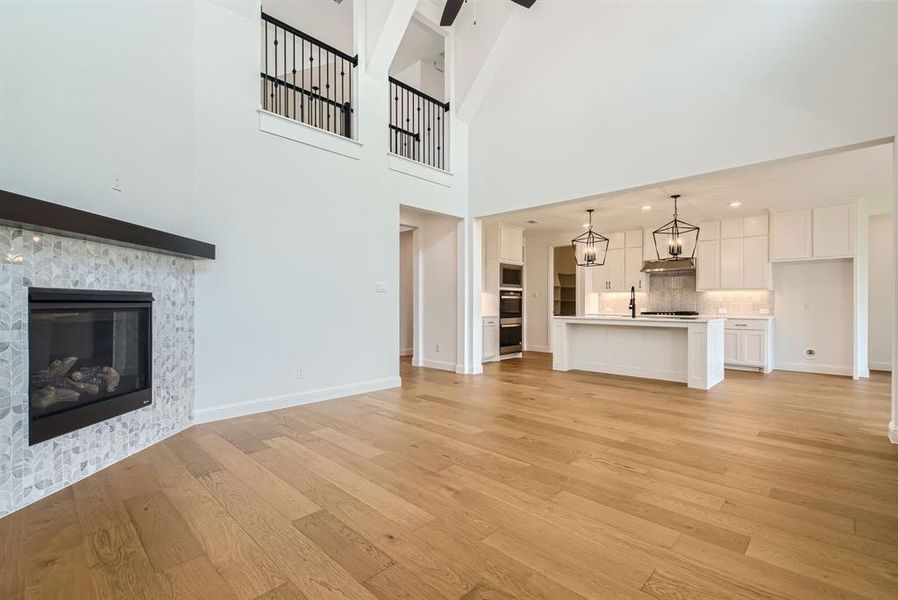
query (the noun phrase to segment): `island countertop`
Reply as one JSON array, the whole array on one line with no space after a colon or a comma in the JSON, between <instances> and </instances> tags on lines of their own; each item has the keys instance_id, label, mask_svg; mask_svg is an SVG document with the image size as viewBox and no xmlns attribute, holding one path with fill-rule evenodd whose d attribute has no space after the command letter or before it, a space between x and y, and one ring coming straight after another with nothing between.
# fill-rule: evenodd
<instances>
[{"instance_id":1,"label":"island countertop","mask_svg":"<svg viewBox=\"0 0 898 600\"><path fill-rule=\"evenodd\" d=\"M634 318L627 315L588 315L582 317L570 316L552 316L553 321L574 323L625 324L647 326L686 327L691 323L707 323L717 321L726 321L725 317L700 316L694 317L666 317L644 316L638 315Z\"/></svg>"}]
</instances>

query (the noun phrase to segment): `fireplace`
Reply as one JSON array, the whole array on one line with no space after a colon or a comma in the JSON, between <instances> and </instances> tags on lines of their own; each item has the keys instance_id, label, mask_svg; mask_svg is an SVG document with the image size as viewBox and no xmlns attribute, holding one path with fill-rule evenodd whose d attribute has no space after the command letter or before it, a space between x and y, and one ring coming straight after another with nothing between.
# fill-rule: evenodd
<instances>
[{"instance_id":1,"label":"fireplace","mask_svg":"<svg viewBox=\"0 0 898 600\"><path fill-rule=\"evenodd\" d=\"M152 404L152 294L141 292L29 288L29 347L29 444L32 445Z\"/></svg>"}]
</instances>

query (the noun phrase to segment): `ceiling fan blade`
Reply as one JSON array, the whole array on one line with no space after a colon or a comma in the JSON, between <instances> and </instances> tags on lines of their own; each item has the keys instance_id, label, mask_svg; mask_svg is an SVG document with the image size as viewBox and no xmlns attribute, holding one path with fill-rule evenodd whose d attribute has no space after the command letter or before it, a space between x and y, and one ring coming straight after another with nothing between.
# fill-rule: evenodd
<instances>
[{"instance_id":1,"label":"ceiling fan blade","mask_svg":"<svg viewBox=\"0 0 898 600\"><path fill-rule=\"evenodd\" d=\"M512 0L512 2L529 9L530 8L535 4L536 0Z\"/></svg>"},{"instance_id":2,"label":"ceiling fan blade","mask_svg":"<svg viewBox=\"0 0 898 600\"><path fill-rule=\"evenodd\" d=\"M446 27L452 25L460 10L465 1L466 0L447 0L440 21L440 25Z\"/></svg>"}]
</instances>

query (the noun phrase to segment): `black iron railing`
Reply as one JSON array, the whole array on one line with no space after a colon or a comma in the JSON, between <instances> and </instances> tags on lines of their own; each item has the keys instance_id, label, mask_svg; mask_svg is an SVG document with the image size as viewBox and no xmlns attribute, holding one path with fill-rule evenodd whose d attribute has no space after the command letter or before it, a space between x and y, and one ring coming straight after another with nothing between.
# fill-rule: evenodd
<instances>
[{"instance_id":1,"label":"black iron railing","mask_svg":"<svg viewBox=\"0 0 898 600\"><path fill-rule=\"evenodd\" d=\"M449 103L440 101L390 76L389 80L390 102L390 120L389 124L390 144L390 151L398 155L438 168L447 170L448 120Z\"/></svg>"},{"instance_id":2,"label":"black iron railing","mask_svg":"<svg viewBox=\"0 0 898 600\"><path fill-rule=\"evenodd\" d=\"M263 44L260 90L263 109L318 128L350 138L354 137L353 116L353 81L358 58L349 55L263 12L261 16Z\"/></svg>"}]
</instances>

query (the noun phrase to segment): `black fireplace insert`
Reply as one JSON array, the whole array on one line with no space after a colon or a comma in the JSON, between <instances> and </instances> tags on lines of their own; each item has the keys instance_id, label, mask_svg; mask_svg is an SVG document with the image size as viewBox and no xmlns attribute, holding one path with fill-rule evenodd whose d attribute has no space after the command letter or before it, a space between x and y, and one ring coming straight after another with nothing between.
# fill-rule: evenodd
<instances>
[{"instance_id":1,"label":"black fireplace insert","mask_svg":"<svg viewBox=\"0 0 898 600\"><path fill-rule=\"evenodd\" d=\"M143 292L30 288L29 293L29 444L35 444L152 404L152 294Z\"/></svg>"}]
</instances>

